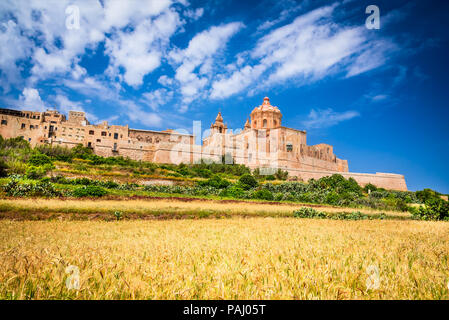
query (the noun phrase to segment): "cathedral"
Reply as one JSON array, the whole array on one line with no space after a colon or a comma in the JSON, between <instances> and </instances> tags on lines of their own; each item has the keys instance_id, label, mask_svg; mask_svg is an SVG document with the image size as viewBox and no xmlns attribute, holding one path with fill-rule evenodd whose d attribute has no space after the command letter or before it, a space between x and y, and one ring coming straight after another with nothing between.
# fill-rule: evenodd
<instances>
[{"instance_id":1,"label":"cathedral","mask_svg":"<svg viewBox=\"0 0 449 320\"><path fill-rule=\"evenodd\" d=\"M362 186L370 183L386 189L408 190L403 175L388 173L377 173L373 174L349 172L348 161L338 158L334 153L333 146L323 143L315 145L307 145L307 132L282 126L282 113L278 107L271 105L269 97L265 97L261 105L255 107L241 130L229 130L220 111L217 115L201 145L196 145L194 135L182 133L172 130L159 131L132 129L127 126L109 125L107 121L96 125L89 123L84 112L70 111L68 117L56 111L37 112L0 109L0 134L3 138L22 137L32 145L45 144L65 146L70 148L80 144L90 148L97 154L105 157L116 156L128 157L132 159L160 163L172 163L221 162L243 164L252 169L259 168L261 174L271 174L280 169L289 172L289 179L303 181L319 178L337 173L347 178L352 177Z\"/></svg>"},{"instance_id":2,"label":"cathedral","mask_svg":"<svg viewBox=\"0 0 449 320\"><path fill-rule=\"evenodd\" d=\"M327 144L321 144L310 146L306 142L307 135L305 131L289 128L282 126L282 114L278 107L271 105L269 98L265 97L263 103L251 111L250 118L246 122L242 131L234 134L229 132L220 112L210 128L211 135L203 140L203 149L218 150L220 154L231 154L235 163L244 164L252 168L275 167L293 169L318 170L340 172L348 172L348 161L337 158L333 151L333 147Z\"/></svg>"}]
</instances>

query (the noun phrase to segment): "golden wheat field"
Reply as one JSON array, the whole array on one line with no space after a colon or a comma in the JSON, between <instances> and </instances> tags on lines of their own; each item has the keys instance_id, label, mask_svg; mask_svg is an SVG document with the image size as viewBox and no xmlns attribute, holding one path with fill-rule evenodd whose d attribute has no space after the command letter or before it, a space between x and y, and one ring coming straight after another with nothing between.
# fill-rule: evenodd
<instances>
[{"instance_id":1,"label":"golden wheat field","mask_svg":"<svg viewBox=\"0 0 449 320\"><path fill-rule=\"evenodd\" d=\"M449 224L442 222L379 220L353 221L319 220L287 218L235 218L226 219L101 221L0 221L0 299L7 299L406 299L449 299ZM66 273L68 266L79 269L79 290L67 288L66 282L73 274ZM372 288L373 278L373 267L379 270L377 285Z\"/></svg>"}]
</instances>

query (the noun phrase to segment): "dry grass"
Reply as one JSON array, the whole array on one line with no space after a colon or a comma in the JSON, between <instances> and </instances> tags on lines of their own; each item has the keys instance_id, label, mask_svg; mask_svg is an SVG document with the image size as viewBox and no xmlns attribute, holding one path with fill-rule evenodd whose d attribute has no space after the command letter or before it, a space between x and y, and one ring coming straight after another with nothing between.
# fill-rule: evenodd
<instances>
[{"instance_id":1,"label":"dry grass","mask_svg":"<svg viewBox=\"0 0 449 320\"><path fill-rule=\"evenodd\" d=\"M21 222L13 221L0 221L0 299L379 299L448 299L449 264L449 224L441 222L403 221L384 220L353 221L315 220L287 218L234 218L228 219L102 222L64 221ZM65 268L69 265L76 265L80 271L80 291L68 290L65 285L66 277ZM367 290L366 283L367 277L366 268L371 265L377 265L380 271L380 287L376 290Z\"/></svg>"},{"instance_id":2,"label":"dry grass","mask_svg":"<svg viewBox=\"0 0 449 320\"><path fill-rule=\"evenodd\" d=\"M8 200L2 199L0 202L0 212L6 212L11 211L18 212L23 214L28 213L42 212L49 213L68 213L80 215L103 213L101 214L110 214L117 210L127 214L158 216L162 215L175 216L189 215L202 217L223 215L228 216L232 216L236 215L243 216L293 216L293 211L308 205L300 204L275 204L244 202L217 201L209 200L181 201L173 199L153 200L97 200L93 201L79 200L39 199L26 199ZM341 208L313 205L318 210L331 213L338 212L345 212L360 211L367 214L377 214L380 210L366 209ZM396 212L384 212L391 216L405 218L410 217L410 213Z\"/></svg>"}]
</instances>

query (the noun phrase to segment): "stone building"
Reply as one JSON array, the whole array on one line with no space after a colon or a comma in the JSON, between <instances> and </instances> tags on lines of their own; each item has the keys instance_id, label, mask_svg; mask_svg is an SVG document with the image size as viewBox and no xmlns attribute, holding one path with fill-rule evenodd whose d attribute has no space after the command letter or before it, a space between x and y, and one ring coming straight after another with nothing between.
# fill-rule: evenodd
<instances>
[{"instance_id":1,"label":"stone building","mask_svg":"<svg viewBox=\"0 0 449 320\"><path fill-rule=\"evenodd\" d=\"M92 149L96 154L106 157L119 156L128 157L132 159L161 163L182 162L193 162L192 152L194 136L175 132L173 130L159 131L141 130L131 129L127 126L109 125L106 121L97 125L90 124L83 112L69 111L68 119L57 111L35 112L0 109L0 134L5 138L22 137L33 146L40 144L47 144L65 146L69 148L81 144ZM172 154L175 148L185 151L181 154L177 152L174 161Z\"/></svg>"},{"instance_id":2,"label":"stone building","mask_svg":"<svg viewBox=\"0 0 449 320\"><path fill-rule=\"evenodd\" d=\"M288 171L290 176L306 181L313 178L317 179L337 173L342 175L346 178L352 177L363 186L369 183L388 189L407 190L405 180L403 175L383 173L369 174L349 172L347 160L338 159L334 152L333 147L327 144L307 145L307 132L282 126L282 114L278 107L271 105L269 98L265 97L262 105L254 108L241 131L231 132L223 121L222 113L219 113L210 128L210 136L203 140L202 154L219 160L222 155L238 164L243 164L253 169L260 168L262 173L270 174L278 168Z\"/></svg>"},{"instance_id":3,"label":"stone building","mask_svg":"<svg viewBox=\"0 0 449 320\"><path fill-rule=\"evenodd\" d=\"M97 125L89 124L84 112L69 111L68 119L56 111L37 112L0 109L0 134L5 138L21 136L33 145L46 144L66 146L70 148L79 144L89 147L97 154L105 157L116 156L128 157L132 159L161 163L192 163L202 161L222 161L223 157L227 163L243 164L253 169L259 168L262 174L270 174L279 168L289 172L289 176L305 181L338 173L347 178L352 177L362 186L369 183L388 189L407 190L404 175L381 173L372 174L356 173L349 172L347 160L337 158L331 145L325 144L307 145L307 132L282 126L282 114L279 108L271 105L270 100L266 97L261 105L253 109L242 130L232 132L224 122L220 111L210 129L210 135L203 139L202 146L195 144L194 135L180 133L173 130L157 131L131 129L127 126L110 125L106 122Z\"/></svg>"}]
</instances>

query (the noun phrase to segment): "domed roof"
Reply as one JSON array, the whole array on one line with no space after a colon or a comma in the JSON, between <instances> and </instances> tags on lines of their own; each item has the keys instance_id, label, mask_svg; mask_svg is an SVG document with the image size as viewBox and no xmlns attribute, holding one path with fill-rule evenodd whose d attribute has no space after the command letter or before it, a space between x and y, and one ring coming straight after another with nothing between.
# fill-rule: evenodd
<instances>
[{"instance_id":1,"label":"domed roof","mask_svg":"<svg viewBox=\"0 0 449 320\"><path fill-rule=\"evenodd\" d=\"M256 112L271 111L271 112L280 113L280 112L279 108L270 104L270 101L268 97L265 97L262 105L259 106L253 109L254 110L250 113Z\"/></svg>"}]
</instances>

